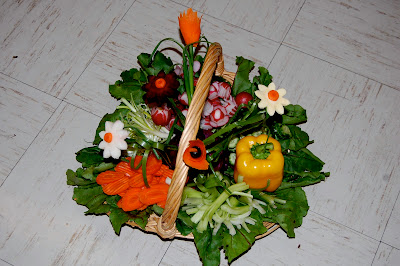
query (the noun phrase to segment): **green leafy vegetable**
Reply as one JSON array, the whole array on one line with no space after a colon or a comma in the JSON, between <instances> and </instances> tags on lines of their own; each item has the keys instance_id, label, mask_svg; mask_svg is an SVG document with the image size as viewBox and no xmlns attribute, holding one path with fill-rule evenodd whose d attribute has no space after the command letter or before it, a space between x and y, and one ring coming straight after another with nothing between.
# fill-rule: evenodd
<instances>
[{"instance_id":1,"label":"green leafy vegetable","mask_svg":"<svg viewBox=\"0 0 400 266\"><path fill-rule=\"evenodd\" d=\"M118 208L111 208L111 211L109 217L111 223L113 227L116 234L119 236L122 225L126 223L130 218L129 214L123 211L122 209Z\"/></svg>"},{"instance_id":2,"label":"green leafy vegetable","mask_svg":"<svg viewBox=\"0 0 400 266\"><path fill-rule=\"evenodd\" d=\"M237 57L236 62L238 66L238 70L237 70L234 83L232 87L232 95L235 96L241 92L250 90L252 85L250 81L249 80L249 74L253 68L255 63L251 61L242 57Z\"/></svg>"},{"instance_id":3,"label":"green leafy vegetable","mask_svg":"<svg viewBox=\"0 0 400 266\"><path fill-rule=\"evenodd\" d=\"M299 105L294 105L290 104L286 106L285 107L285 112L283 116L282 114L282 123L287 125L292 124L298 124L306 122L307 120L306 110L304 109Z\"/></svg>"}]
</instances>

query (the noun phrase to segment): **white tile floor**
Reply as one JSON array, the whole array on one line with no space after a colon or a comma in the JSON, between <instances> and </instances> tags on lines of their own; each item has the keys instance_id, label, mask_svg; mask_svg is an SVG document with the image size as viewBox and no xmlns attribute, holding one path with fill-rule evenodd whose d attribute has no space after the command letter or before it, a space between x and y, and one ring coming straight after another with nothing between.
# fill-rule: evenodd
<instances>
[{"instance_id":1,"label":"white tile floor","mask_svg":"<svg viewBox=\"0 0 400 266\"><path fill-rule=\"evenodd\" d=\"M229 0L218 1L204 0L114 0L26 1L5 0L0 2L0 213L0 265L201 265L193 242L179 240L163 241L157 237L124 226L119 237L114 234L107 217L84 216L84 208L71 201L72 189L66 185L65 170L79 166L73 154L92 140L95 129L102 115L113 110L118 103L108 95L108 85L118 80L121 71L137 66L136 57L140 52L147 52L163 37L178 37L177 15L189 6L203 14L202 30L209 40L220 42L224 50L227 69L235 71L234 58L240 55L269 68L276 84L287 89L289 99L304 106L308 110L309 122L303 127L316 142L310 148L326 162L326 170L332 173L326 182L307 188L310 210L294 239L290 239L280 230L256 242L251 250L232 264L237 265L399 265L400 257L400 148L400 2L395 0L349 0L345 1L329 0L253 0L249 1ZM220 264L227 265L224 258Z\"/></svg>"}]
</instances>

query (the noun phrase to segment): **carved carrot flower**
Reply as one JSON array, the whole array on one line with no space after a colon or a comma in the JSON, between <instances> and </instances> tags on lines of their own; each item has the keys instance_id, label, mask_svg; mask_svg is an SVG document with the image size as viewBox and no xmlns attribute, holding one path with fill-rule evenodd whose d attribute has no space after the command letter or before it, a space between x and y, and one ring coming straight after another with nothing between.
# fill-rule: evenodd
<instances>
[{"instance_id":1,"label":"carved carrot flower","mask_svg":"<svg viewBox=\"0 0 400 266\"><path fill-rule=\"evenodd\" d=\"M194 141L189 141L189 146L185 151L183 157L183 161L190 167L200 170L207 170L209 166L209 164L206 159L206 151L204 143L200 140L192 140Z\"/></svg>"},{"instance_id":2,"label":"carved carrot flower","mask_svg":"<svg viewBox=\"0 0 400 266\"><path fill-rule=\"evenodd\" d=\"M178 16L180 30L185 41L186 45L199 41L201 31L200 27L201 17L200 18L197 16L197 12L193 12L191 8L190 7L185 15L185 12L181 13L179 17ZM192 45L196 48L197 44L198 43L196 43Z\"/></svg>"}]
</instances>

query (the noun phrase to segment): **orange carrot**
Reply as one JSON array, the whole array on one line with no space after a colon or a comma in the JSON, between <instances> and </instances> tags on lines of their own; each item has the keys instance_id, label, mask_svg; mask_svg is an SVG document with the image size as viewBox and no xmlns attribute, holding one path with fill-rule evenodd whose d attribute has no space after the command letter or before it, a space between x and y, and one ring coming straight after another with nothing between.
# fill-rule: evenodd
<instances>
[{"instance_id":1,"label":"orange carrot","mask_svg":"<svg viewBox=\"0 0 400 266\"><path fill-rule=\"evenodd\" d=\"M157 184L155 185L154 185L149 188L144 189L139 195L139 199L143 204L148 205L152 205L162 201L167 200L166 199L168 192L169 186L165 184Z\"/></svg>"},{"instance_id":2,"label":"orange carrot","mask_svg":"<svg viewBox=\"0 0 400 266\"><path fill-rule=\"evenodd\" d=\"M153 174L159 171L162 165L162 160L157 159L157 157L152 153L149 154L146 165L146 174ZM144 156L136 156L134 160L134 167L136 168L139 164L143 157ZM143 172L142 171L142 166L135 171Z\"/></svg>"},{"instance_id":3,"label":"orange carrot","mask_svg":"<svg viewBox=\"0 0 400 266\"><path fill-rule=\"evenodd\" d=\"M119 162L115 168L115 171L120 172L122 172L130 176L134 175L136 171L135 170L131 168L130 163L126 162L120 162L120 164Z\"/></svg>"},{"instance_id":4,"label":"orange carrot","mask_svg":"<svg viewBox=\"0 0 400 266\"><path fill-rule=\"evenodd\" d=\"M112 171L106 171L101 173L97 176L96 181L99 185L103 185L117 181L125 176L124 173Z\"/></svg>"},{"instance_id":5,"label":"orange carrot","mask_svg":"<svg viewBox=\"0 0 400 266\"><path fill-rule=\"evenodd\" d=\"M206 159L206 149L204 143L200 140L193 140L189 141L189 146L184 152L183 157L183 161L190 167L200 170L207 170L209 166L209 164L207 160Z\"/></svg>"},{"instance_id":6,"label":"orange carrot","mask_svg":"<svg viewBox=\"0 0 400 266\"><path fill-rule=\"evenodd\" d=\"M129 185L134 188L139 187L144 187L145 185L143 178L142 173L135 173L134 175L130 177L129 181ZM153 176L149 174L147 174L147 179L149 183L152 182Z\"/></svg>"},{"instance_id":7,"label":"orange carrot","mask_svg":"<svg viewBox=\"0 0 400 266\"><path fill-rule=\"evenodd\" d=\"M164 171L163 175L167 177L172 178L174 171L175 170L167 169L165 170Z\"/></svg>"},{"instance_id":8,"label":"orange carrot","mask_svg":"<svg viewBox=\"0 0 400 266\"><path fill-rule=\"evenodd\" d=\"M124 177L117 180L117 181L103 185L102 184L103 191L105 194L112 195L116 195L123 192L129 188L129 177L128 177L124 175Z\"/></svg>"},{"instance_id":9,"label":"orange carrot","mask_svg":"<svg viewBox=\"0 0 400 266\"><path fill-rule=\"evenodd\" d=\"M200 26L201 20L201 16L200 19L197 15L197 12L193 12L193 11L190 7L185 14L185 12L181 13L179 17L178 16L180 30L185 41L186 46L187 45L198 41L200 37L201 31ZM192 46L197 47L197 43Z\"/></svg>"},{"instance_id":10,"label":"orange carrot","mask_svg":"<svg viewBox=\"0 0 400 266\"><path fill-rule=\"evenodd\" d=\"M136 210L142 207L143 207L144 204L140 202L139 197L139 193L143 190L140 188L129 188L123 198L121 200L121 208L125 211L131 211Z\"/></svg>"}]
</instances>

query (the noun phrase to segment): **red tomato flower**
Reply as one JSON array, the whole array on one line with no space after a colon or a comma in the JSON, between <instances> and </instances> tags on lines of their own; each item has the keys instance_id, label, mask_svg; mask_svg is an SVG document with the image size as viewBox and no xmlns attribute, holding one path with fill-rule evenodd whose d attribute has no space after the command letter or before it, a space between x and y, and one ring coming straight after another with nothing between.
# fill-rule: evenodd
<instances>
[{"instance_id":1,"label":"red tomato flower","mask_svg":"<svg viewBox=\"0 0 400 266\"><path fill-rule=\"evenodd\" d=\"M174 97L177 92L177 88L180 86L179 81L177 81L175 72L172 72L166 75L162 70L155 76L148 76L149 83L145 84L143 89L147 92L144 97L147 103L158 102L156 103L165 102L167 97Z\"/></svg>"}]
</instances>

